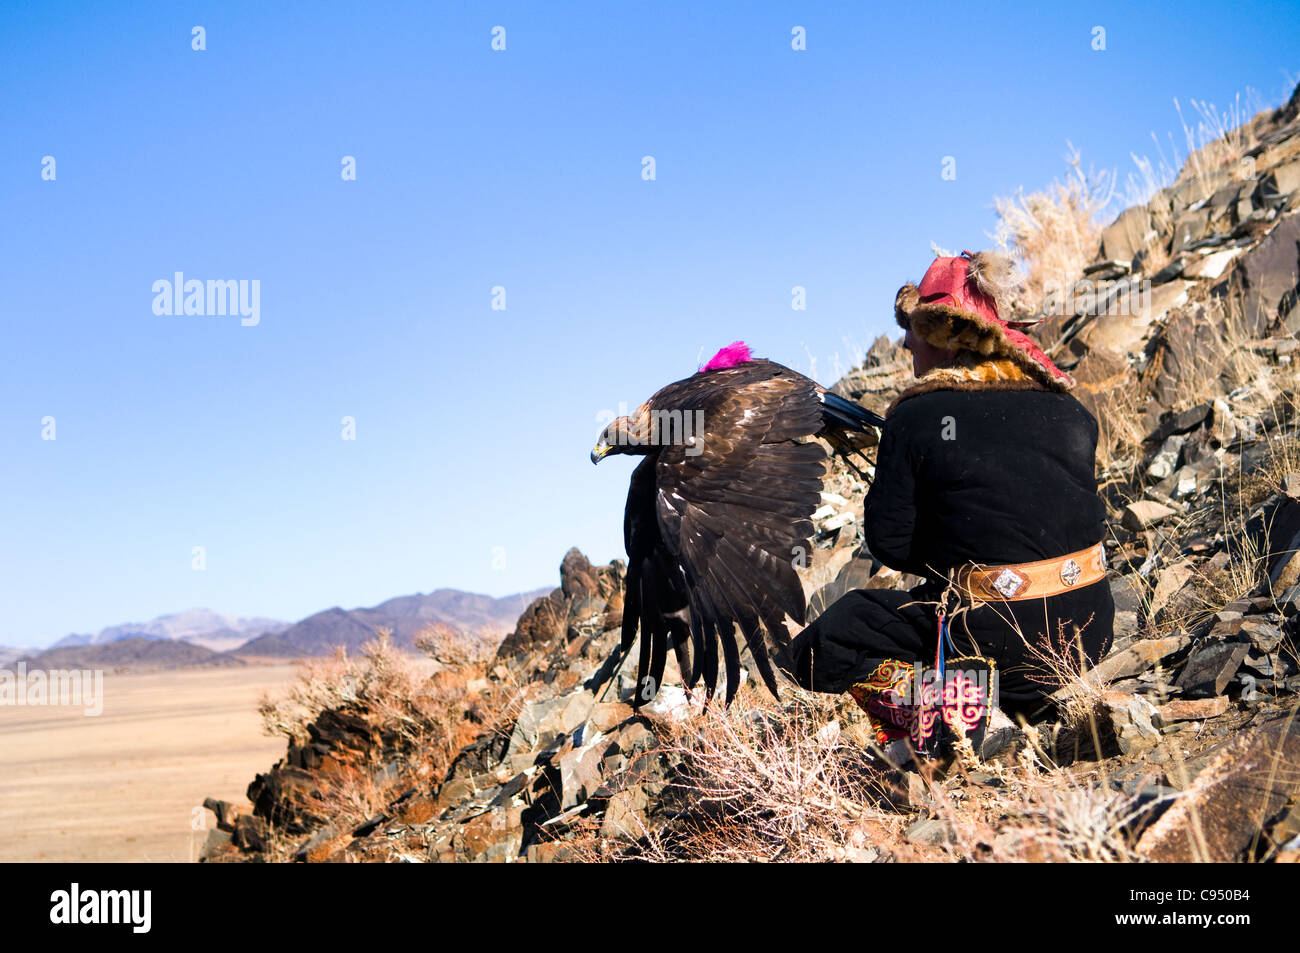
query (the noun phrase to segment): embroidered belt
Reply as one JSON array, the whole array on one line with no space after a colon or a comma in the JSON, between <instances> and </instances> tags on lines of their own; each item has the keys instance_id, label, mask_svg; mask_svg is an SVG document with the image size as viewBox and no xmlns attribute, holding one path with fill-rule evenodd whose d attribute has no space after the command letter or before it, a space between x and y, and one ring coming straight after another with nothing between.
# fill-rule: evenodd
<instances>
[{"instance_id":1,"label":"embroidered belt","mask_svg":"<svg viewBox=\"0 0 1300 953\"><path fill-rule=\"evenodd\" d=\"M967 563L956 570L955 584L967 594L981 601L1015 601L1050 597L1099 582L1106 577L1104 544L1099 543L1083 550L1053 559L1004 566L982 567Z\"/></svg>"}]
</instances>

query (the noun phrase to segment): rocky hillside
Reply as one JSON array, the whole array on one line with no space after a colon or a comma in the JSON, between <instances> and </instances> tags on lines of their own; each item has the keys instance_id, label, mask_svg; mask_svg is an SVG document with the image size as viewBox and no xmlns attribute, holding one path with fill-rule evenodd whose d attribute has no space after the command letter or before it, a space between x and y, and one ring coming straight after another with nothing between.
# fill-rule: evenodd
<instances>
[{"instance_id":1,"label":"rocky hillside","mask_svg":"<svg viewBox=\"0 0 1300 953\"><path fill-rule=\"evenodd\" d=\"M1117 613L1115 647L1096 669L1081 676L1066 659L1043 659L1055 703L1034 723L996 725L978 756L906 770L873 753L854 704L785 688L780 702L746 684L729 712L700 706L667 676L658 700L637 716L628 705L634 680L614 651L621 619L623 566L593 566L576 550L564 557L559 588L531 605L493 658L465 673L462 691L438 712L474 729L475 739L444 760L394 726L433 721L432 711L405 705L398 720L380 692L358 693L323 711L292 740L286 758L249 786L250 807L209 801L216 818L206 860L540 861L607 859L1028 860L1300 860L1300 728L1294 718L1300 681L1300 441L1297 280L1300 270L1300 89L1290 102L1193 155L1176 182L1105 229L1094 262L1048 308L1038 339L1080 382L1079 395L1100 420L1099 481L1109 508L1107 550ZM815 518L817 552L804 581L815 612L850 587L905 587L913 583L861 553L863 483L837 467ZM910 370L898 343L882 337L836 390L880 411L907 380Z\"/></svg>"}]
</instances>

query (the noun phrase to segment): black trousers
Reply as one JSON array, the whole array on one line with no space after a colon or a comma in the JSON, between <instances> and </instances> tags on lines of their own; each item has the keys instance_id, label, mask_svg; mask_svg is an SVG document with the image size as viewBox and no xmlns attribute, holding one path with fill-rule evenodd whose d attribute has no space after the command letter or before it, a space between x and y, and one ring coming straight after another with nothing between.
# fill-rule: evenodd
<instances>
[{"instance_id":1,"label":"black trousers","mask_svg":"<svg viewBox=\"0 0 1300 953\"><path fill-rule=\"evenodd\" d=\"M1106 580L1046 599L987 604L951 616L950 633L957 655L980 655L994 662L998 676L997 706L1010 715L1035 710L1062 682L1045 656L1054 655L1079 668L1082 654L1085 666L1092 666L1109 648L1113 635L1114 603ZM937 609L941 587L931 581L909 591L875 589L851 591L833 604L793 639L784 663L791 676L805 689L840 694L867 677L886 660L933 664L938 640Z\"/></svg>"}]
</instances>

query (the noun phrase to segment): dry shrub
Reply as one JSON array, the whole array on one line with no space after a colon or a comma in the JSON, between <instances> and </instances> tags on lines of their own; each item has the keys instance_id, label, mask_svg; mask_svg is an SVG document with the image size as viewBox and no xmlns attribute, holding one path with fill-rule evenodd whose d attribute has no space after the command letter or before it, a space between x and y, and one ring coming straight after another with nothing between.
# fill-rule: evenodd
<instances>
[{"instance_id":1,"label":"dry shrub","mask_svg":"<svg viewBox=\"0 0 1300 953\"><path fill-rule=\"evenodd\" d=\"M429 626L413 640L416 648L434 660L444 669L485 671L494 656L499 640L482 632L463 632L441 624Z\"/></svg>"},{"instance_id":2,"label":"dry shrub","mask_svg":"<svg viewBox=\"0 0 1300 953\"><path fill-rule=\"evenodd\" d=\"M1158 161L1131 153L1136 171L1127 174L1122 188L1115 170L1082 170L1079 151L1067 141L1069 174L1038 191L994 198L998 222L993 237L999 245L1016 256L1028 274L1019 310L1035 314L1052 291L1063 292L1081 277L1082 269L1094 259L1105 222L1115 217L1117 203L1124 208L1146 205L1157 192L1181 178L1202 176L1215 169L1231 166L1239 179L1254 173L1241 159L1252 146L1250 117L1266 107L1259 94L1248 88L1244 96L1238 93L1227 110L1220 111L1211 103L1190 99L1192 111L1186 116L1178 100L1173 101L1182 127L1187 159L1183 160L1171 135L1169 155L1153 132ZM1145 268L1149 274L1166 265L1167 247L1159 242L1150 252Z\"/></svg>"},{"instance_id":3,"label":"dry shrub","mask_svg":"<svg viewBox=\"0 0 1300 953\"><path fill-rule=\"evenodd\" d=\"M1181 410L1223 397L1240 388L1249 388L1256 399L1265 403L1278 395L1268 360L1260 353L1247 346L1251 339L1240 304L1236 299L1210 298L1204 305L1204 310L1196 316L1197 334L1187 353L1178 352L1179 370L1174 382L1171 407L1176 410Z\"/></svg>"},{"instance_id":4,"label":"dry shrub","mask_svg":"<svg viewBox=\"0 0 1300 953\"><path fill-rule=\"evenodd\" d=\"M337 830L351 830L380 813L392 798L393 784L378 783L370 771L341 769L331 772L328 783L320 785L316 792L318 798L317 809L322 816L328 817Z\"/></svg>"},{"instance_id":5,"label":"dry shrub","mask_svg":"<svg viewBox=\"0 0 1300 953\"><path fill-rule=\"evenodd\" d=\"M1194 570L1193 607L1198 615L1186 621L1190 627L1207 619L1228 604L1252 594L1265 578L1267 555L1256 536L1243 530L1253 503L1248 504L1239 487L1234 502L1229 502L1227 480L1219 483L1219 509L1227 543L1228 563L1218 571L1206 571L1201 566ZM1238 528L1237 532L1231 531L1234 526Z\"/></svg>"},{"instance_id":6,"label":"dry shrub","mask_svg":"<svg viewBox=\"0 0 1300 953\"><path fill-rule=\"evenodd\" d=\"M368 709L373 706L390 707L395 697L410 700L412 691L406 657L392 645L389 630L381 630L376 639L361 646L360 657L350 657L345 647L338 647L330 657L303 659L296 682L281 697L262 696L258 708L266 735L284 735L290 742L302 744L308 740L308 727L323 711L355 706Z\"/></svg>"},{"instance_id":7,"label":"dry shrub","mask_svg":"<svg viewBox=\"0 0 1300 953\"><path fill-rule=\"evenodd\" d=\"M1146 398L1136 377L1128 374L1121 384L1098 395L1096 419L1098 424L1098 438L1096 456L1097 468L1103 483L1118 479L1129 479L1142 456L1142 442L1145 436L1142 426L1142 410Z\"/></svg>"},{"instance_id":8,"label":"dry shrub","mask_svg":"<svg viewBox=\"0 0 1300 953\"><path fill-rule=\"evenodd\" d=\"M704 713L658 727L664 752L682 758L682 767L671 791L688 805L666 832L648 830L638 855L659 861L821 861L846 859L869 846L898 845L903 818L877 809L883 790L881 762L840 734L836 699L785 686L779 703L744 687L728 710L716 704ZM617 851L604 853L605 859L618 859Z\"/></svg>"},{"instance_id":9,"label":"dry shrub","mask_svg":"<svg viewBox=\"0 0 1300 953\"><path fill-rule=\"evenodd\" d=\"M1150 806L1138 798L1055 767L1031 745L1013 764L991 766L997 774L997 786L960 782L956 779L929 784L931 810L950 824L954 841L945 848L953 860L996 862L1132 862L1139 859L1133 847L1132 825Z\"/></svg>"},{"instance_id":10,"label":"dry shrub","mask_svg":"<svg viewBox=\"0 0 1300 953\"><path fill-rule=\"evenodd\" d=\"M1105 717L1102 699L1110 683L1098 677L1097 673L1090 670L1082 640L1083 633L1091 622L1091 618L1081 626L1060 622L1054 638L1043 633L1034 638L1026 638L1014 621L1010 620L1025 646L1025 662L1029 670L1026 677L1044 686L1044 690L1055 698L1056 713L1064 730L1074 733L1086 733L1100 750L1099 720Z\"/></svg>"},{"instance_id":11,"label":"dry shrub","mask_svg":"<svg viewBox=\"0 0 1300 953\"><path fill-rule=\"evenodd\" d=\"M436 777L442 777L460 750L487 731L508 731L522 703L522 692L511 677L500 679L486 677L494 659L497 640L479 633L465 634L438 624L416 639L416 645L437 661L441 667L429 678L425 718L430 727L424 746L424 756L431 762Z\"/></svg>"},{"instance_id":12,"label":"dry shrub","mask_svg":"<svg viewBox=\"0 0 1300 953\"><path fill-rule=\"evenodd\" d=\"M1293 434L1275 436L1268 444L1265 456L1258 466L1247 473L1238 471L1236 475L1236 490L1240 503L1239 510L1247 512L1273 495L1282 491L1284 478L1290 474L1300 473L1300 438Z\"/></svg>"},{"instance_id":13,"label":"dry shrub","mask_svg":"<svg viewBox=\"0 0 1300 953\"><path fill-rule=\"evenodd\" d=\"M1268 439L1263 458L1247 473L1238 468L1235 474L1235 490L1241 505L1237 508L1245 513L1272 495L1282 491L1284 478L1290 474L1300 473L1300 436L1295 429L1295 421L1300 418L1299 399L1293 390L1283 389L1271 402L1273 413L1284 414L1291 422L1286 428L1281 428ZM1292 386L1297 382L1293 376L1281 383Z\"/></svg>"},{"instance_id":14,"label":"dry shrub","mask_svg":"<svg viewBox=\"0 0 1300 953\"><path fill-rule=\"evenodd\" d=\"M1189 156L1183 172L1198 176L1225 166L1239 166L1240 160L1251 146L1249 121L1251 117L1266 108L1260 95L1248 87L1245 94L1245 103L1241 93L1237 94L1226 110L1221 111L1211 102L1189 99L1193 114L1190 123L1177 98L1173 102L1181 123Z\"/></svg>"},{"instance_id":15,"label":"dry shrub","mask_svg":"<svg viewBox=\"0 0 1300 953\"><path fill-rule=\"evenodd\" d=\"M1018 309L1028 313L1039 313L1050 295L1072 287L1096 254L1102 227L1099 222L1114 196L1114 175L1081 170L1079 151L1072 146L1066 158L1071 170L1064 180L1058 178L1042 190L1026 194L1020 189L1015 196L994 198L995 209L999 219L993 236L998 245L1012 254L1027 272Z\"/></svg>"},{"instance_id":16,"label":"dry shrub","mask_svg":"<svg viewBox=\"0 0 1300 953\"><path fill-rule=\"evenodd\" d=\"M1051 747L1038 727L1025 727L1028 745L1013 757L978 764L968 752L947 766L927 761L911 779L892 770L871 748L855 742L845 700L787 687L779 704L745 685L729 710L718 708L656 727L664 752L681 759L677 773L659 797L658 809L640 828L637 845L599 840L597 818L569 849L574 860L599 861L631 859L661 861L834 861L927 860L1027 862L1137 862L1136 838L1156 809L1171 799L1124 792L1109 782L1103 765L1058 766L1046 750ZM1085 726L1101 716L1101 684L1086 678L1076 642L1063 637L1037 646L1042 672L1067 690L1066 717ZM922 816L943 821L950 835L939 843L916 844L904 832ZM1170 761L1181 769L1181 753L1172 751Z\"/></svg>"},{"instance_id":17,"label":"dry shrub","mask_svg":"<svg viewBox=\"0 0 1300 953\"><path fill-rule=\"evenodd\" d=\"M331 658L306 660L295 684L280 698L263 697L258 708L266 732L302 745L308 738L307 726L326 710L343 710L359 716L402 751L417 755L422 761L422 772L441 777L459 750L485 731L505 721L504 698L510 688L485 678L494 650L490 639L476 634L467 635L438 623L417 637L417 645L430 654L437 664L430 675L427 664L393 646L388 629L361 647L360 656L352 657L341 647Z\"/></svg>"},{"instance_id":18,"label":"dry shrub","mask_svg":"<svg viewBox=\"0 0 1300 953\"><path fill-rule=\"evenodd\" d=\"M734 861L952 860L957 861L1135 861L1131 831L1134 821L1149 805L1103 784L1079 779L1030 747L1013 763L976 764L971 757L959 758L945 777L934 762L925 764L910 784L912 798L919 794L926 806L922 813L946 822L953 835L947 843L921 845L909 841L904 832L919 816L899 790L908 781L841 730L837 700L792 689L779 705L743 688L730 710L717 709L660 729L664 749L681 757L680 775L665 794L665 800L686 805L670 823L652 822L641 829L642 839L635 847L601 844L593 837L572 845L581 860ZM971 776L976 767L986 774Z\"/></svg>"},{"instance_id":19,"label":"dry shrub","mask_svg":"<svg viewBox=\"0 0 1300 953\"><path fill-rule=\"evenodd\" d=\"M1263 458L1247 473L1238 466L1218 481L1218 500L1212 502L1227 540L1228 563L1217 571L1194 570L1196 585L1192 593L1200 616L1190 621L1192 625L1208 618L1229 603L1254 593L1265 583L1268 555L1259 536L1244 531L1244 526L1257 506L1283 490L1284 477L1300 472L1300 435L1283 429L1266 442ZM1291 391L1285 391L1269 399L1275 411L1287 405L1293 419L1296 413L1295 396ZM1265 527L1265 535L1272 535L1270 525Z\"/></svg>"}]
</instances>

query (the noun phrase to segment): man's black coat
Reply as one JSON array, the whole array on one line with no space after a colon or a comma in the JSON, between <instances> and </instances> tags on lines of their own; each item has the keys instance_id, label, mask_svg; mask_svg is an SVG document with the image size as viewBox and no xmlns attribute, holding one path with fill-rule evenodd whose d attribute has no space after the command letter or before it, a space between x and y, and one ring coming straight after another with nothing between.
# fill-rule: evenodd
<instances>
[{"instance_id":1,"label":"man's black coat","mask_svg":"<svg viewBox=\"0 0 1300 953\"><path fill-rule=\"evenodd\" d=\"M957 389L933 389L900 399L887 418L865 510L866 543L871 555L888 567L926 577L927 582L908 593L892 590L855 590L834 604L795 639L791 653L796 680L817 691L842 692L868 675L884 659L933 662L937 637L935 604L949 570L970 560L989 566L1058 558L1102 541L1105 509L1097 494L1094 472L1098 425L1090 413L1070 395L1044 389L960 382ZM1080 643L1091 664L1110 645L1114 606L1105 580L1054 597L984 605L961 615L950 630L960 652L989 656L999 668L1001 707L1010 711L1025 710L1053 688L1025 646L1049 634L1058 653ZM930 605L906 605L917 600L930 600Z\"/></svg>"}]
</instances>

